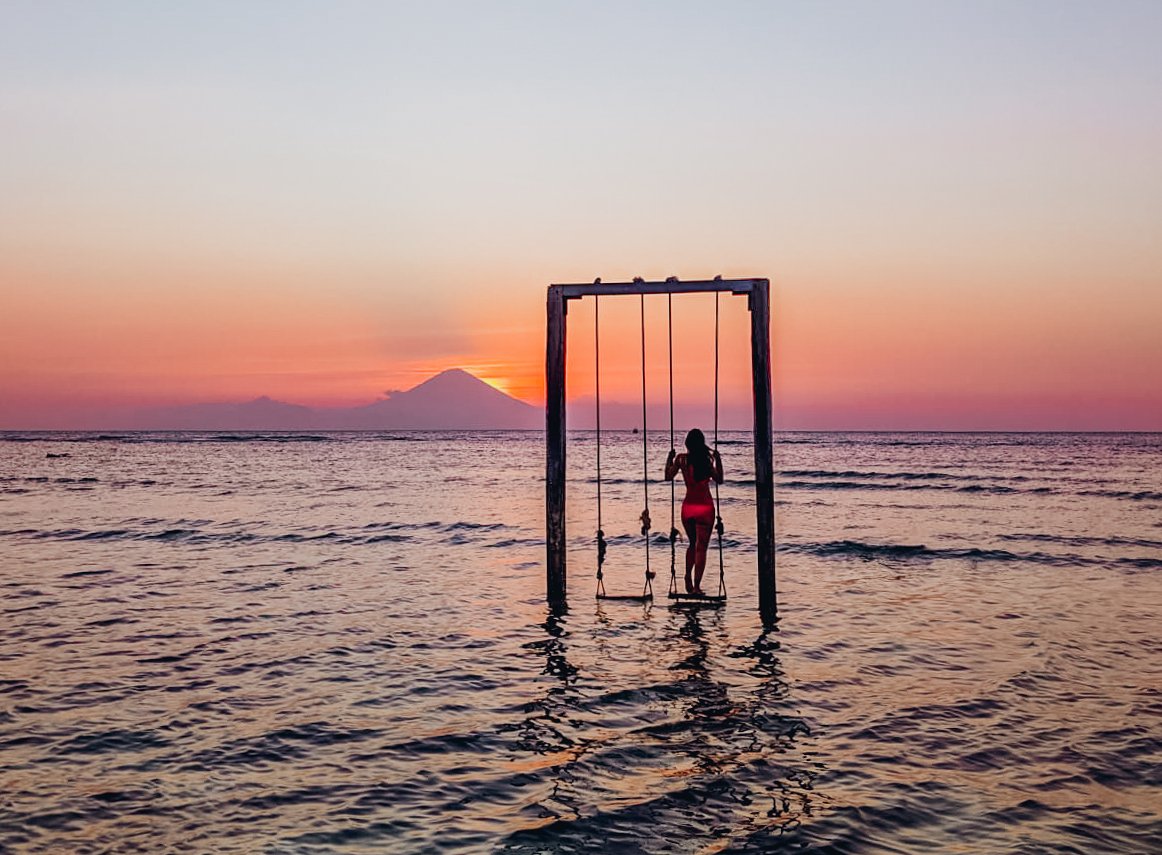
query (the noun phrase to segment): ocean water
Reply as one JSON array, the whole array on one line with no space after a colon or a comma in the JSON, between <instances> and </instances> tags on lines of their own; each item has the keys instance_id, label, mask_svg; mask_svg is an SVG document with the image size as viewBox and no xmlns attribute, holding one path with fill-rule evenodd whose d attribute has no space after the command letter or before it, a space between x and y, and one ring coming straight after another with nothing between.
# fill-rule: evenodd
<instances>
[{"instance_id":1,"label":"ocean water","mask_svg":"<svg viewBox=\"0 0 1162 855\"><path fill-rule=\"evenodd\" d=\"M788 852L1145 853L1162 848L1162 435L780 434L776 442L779 624L762 629L755 596L752 453L746 434L722 436L725 608L669 609L669 486L649 484L659 599L652 605L595 602L593 434L569 438L569 611L551 615L543 601L543 444L540 434L7 434L0 448L0 852L631 852ZM604 525L611 538L606 583L612 594L640 591L644 561L640 437L614 433L603 444ZM660 472L669 438L655 434L648 458Z\"/></svg>"}]
</instances>

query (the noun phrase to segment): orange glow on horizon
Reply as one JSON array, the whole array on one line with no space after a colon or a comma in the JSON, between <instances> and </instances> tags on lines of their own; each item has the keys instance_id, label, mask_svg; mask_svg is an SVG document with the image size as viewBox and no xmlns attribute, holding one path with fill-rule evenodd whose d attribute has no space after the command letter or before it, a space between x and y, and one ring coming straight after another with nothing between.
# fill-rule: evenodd
<instances>
[{"instance_id":1,"label":"orange glow on horizon","mask_svg":"<svg viewBox=\"0 0 1162 855\"><path fill-rule=\"evenodd\" d=\"M390 294L380 302L336 296L319 287L319 271L253 271L206 268L166 274L163 269L122 266L114 277L97 264L78 272L53 261L0 260L7 286L0 321L0 384L8 426L36 423L57 412L249 400L262 396L315 407L362 405L381 398L390 390L412 388L442 370L459 367L534 407L544 404L544 287L539 281L512 289L482 287L468 298L436 304ZM776 423L785 426L875 427L1082 424L1162 428L1162 408L1155 381L1161 362L1155 321L1162 313L1158 294L1145 290L1132 312L1078 286L1033 287L981 296L968 282L927 290L905 278L853 288L826 278L773 285L772 344ZM675 403L705 408L714 400L714 306L712 294L673 297ZM641 397L640 302L631 296L600 300L602 401L636 405ZM745 413L750 401L749 314L743 297L720 296L719 395L722 407ZM595 392L593 322L597 302L590 297L569 303L566 398L584 404ZM646 299L647 395L653 407L664 407L669 395L666 299L655 295Z\"/></svg>"}]
</instances>

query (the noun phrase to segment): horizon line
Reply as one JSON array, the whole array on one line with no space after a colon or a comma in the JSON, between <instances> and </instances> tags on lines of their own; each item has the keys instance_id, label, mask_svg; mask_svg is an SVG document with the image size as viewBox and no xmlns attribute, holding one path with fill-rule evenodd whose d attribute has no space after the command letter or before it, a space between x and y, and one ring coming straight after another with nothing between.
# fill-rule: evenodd
<instances>
[{"instance_id":1,"label":"horizon line","mask_svg":"<svg viewBox=\"0 0 1162 855\"><path fill-rule=\"evenodd\" d=\"M0 428L0 436L10 434L215 434L246 434L250 435L271 434L299 435L334 434L463 433L545 433L545 428L363 428L341 429L282 429L146 428L106 429L94 428ZM824 434L1002 434L1060 434L1083 435L1136 434L1150 435L1162 433L1162 429L1125 429L1079 430L1060 428L1036 429L919 429L897 428L889 429L855 428L847 429L773 428L775 434L801 433ZM603 428L600 433L616 433L639 434L643 432L637 428ZM719 428L720 432L753 434L753 428ZM576 428L565 426L568 432L597 433L596 428ZM651 435L665 434L667 429L648 430Z\"/></svg>"}]
</instances>

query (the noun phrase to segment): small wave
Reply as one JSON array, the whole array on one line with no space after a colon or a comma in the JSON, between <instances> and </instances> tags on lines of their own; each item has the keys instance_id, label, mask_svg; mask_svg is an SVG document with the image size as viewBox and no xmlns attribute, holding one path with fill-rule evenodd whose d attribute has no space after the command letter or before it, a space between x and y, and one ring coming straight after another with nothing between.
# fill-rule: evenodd
<instances>
[{"instance_id":1,"label":"small wave","mask_svg":"<svg viewBox=\"0 0 1162 855\"><path fill-rule=\"evenodd\" d=\"M503 523L478 523L466 521L460 521L444 525L444 530L448 531L471 530L498 530L510 527Z\"/></svg>"},{"instance_id":2,"label":"small wave","mask_svg":"<svg viewBox=\"0 0 1162 855\"><path fill-rule=\"evenodd\" d=\"M808 490L835 490L886 491L946 491L973 494L996 495L1023 494L1043 494L1057 492L1054 488L1049 487L1021 488L992 483L987 484L975 483L963 485L952 483L942 483L924 480L923 476L916 476L922 483L883 482L871 480L810 480L800 479L776 481L775 489ZM741 485L754 485L754 479L743 479L733 483Z\"/></svg>"},{"instance_id":3,"label":"small wave","mask_svg":"<svg viewBox=\"0 0 1162 855\"><path fill-rule=\"evenodd\" d=\"M1084 491L1080 491L1078 495L1109 498L1124 499L1135 501L1162 501L1162 492L1152 491L1097 490L1088 490Z\"/></svg>"},{"instance_id":4,"label":"small wave","mask_svg":"<svg viewBox=\"0 0 1162 855\"><path fill-rule=\"evenodd\" d=\"M873 544L847 540L819 543L791 544L783 543L778 545L778 551L809 554L824 557L851 557L869 560L880 558L911 558L935 556L936 551L922 545Z\"/></svg>"},{"instance_id":5,"label":"small wave","mask_svg":"<svg viewBox=\"0 0 1162 855\"><path fill-rule=\"evenodd\" d=\"M188 770L206 771L225 766L263 766L307 757L320 746L363 741L380 735L381 731L368 729L341 729L322 722L316 722L281 729L250 738L235 740L194 753L181 767Z\"/></svg>"},{"instance_id":6,"label":"small wave","mask_svg":"<svg viewBox=\"0 0 1162 855\"><path fill-rule=\"evenodd\" d=\"M326 442L334 441L334 437L316 434L255 433L217 433L203 437L204 441L219 442Z\"/></svg>"},{"instance_id":7,"label":"small wave","mask_svg":"<svg viewBox=\"0 0 1162 855\"><path fill-rule=\"evenodd\" d=\"M104 628L112 626L125 625L132 625L140 622L137 618L117 617L111 618L95 620L85 623L85 626L98 627Z\"/></svg>"},{"instance_id":8,"label":"small wave","mask_svg":"<svg viewBox=\"0 0 1162 855\"><path fill-rule=\"evenodd\" d=\"M898 544L878 544L846 540L812 543L782 543L777 546L777 551L795 554L805 554L821 557L854 558L867 561L878 560L912 560L916 561L953 560L1004 563L1028 563L1062 567L1098 566L1103 567L1118 566L1137 569L1153 569L1162 566L1162 559L1120 556L1116 557L1095 557L1072 554L1054 554L1042 552L1013 552L1008 550L973 547L928 547L924 545Z\"/></svg>"},{"instance_id":9,"label":"small wave","mask_svg":"<svg viewBox=\"0 0 1162 855\"><path fill-rule=\"evenodd\" d=\"M1138 569L1162 569L1162 558L1139 557L1139 558L1123 557L1116 560L1118 564L1131 567Z\"/></svg>"},{"instance_id":10,"label":"small wave","mask_svg":"<svg viewBox=\"0 0 1162 855\"><path fill-rule=\"evenodd\" d=\"M1053 543L1074 546L1092 546L1137 547L1151 549L1162 549L1162 541L1157 541L1139 538L1113 537L1075 536L1031 533L1026 534L998 534L997 539L1005 541L1024 541Z\"/></svg>"},{"instance_id":11,"label":"small wave","mask_svg":"<svg viewBox=\"0 0 1162 855\"><path fill-rule=\"evenodd\" d=\"M64 754L81 754L126 753L168 746L170 741L150 731L111 730L103 732L84 734L74 737L57 749Z\"/></svg>"},{"instance_id":12,"label":"small wave","mask_svg":"<svg viewBox=\"0 0 1162 855\"><path fill-rule=\"evenodd\" d=\"M84 570L71 572L62 574L60 578L79 578L106 575L110 574L114 572L112 569L100 569L96 570Z\"/></svg>"},{"instance_id":13,"label":"small wave","mask_svg":"<svg viewBox=\"0 0 1162 855\"><path fill-rule=\"evenodd\" d=\"M881 472L857 470L846 470L789 469L778 471L779 475L795 478L873 479L922 480L969 480L973 481L986 480L986 476L969 475L940 472Z\"/></svg>"},{"instance_id":14,"label":"small wave","mask_svg":"<svg viewBox=\"0 0 1162 855\"><path fill-rule=\"evenodd\" d=\"M129 530L121 529L113 529L109 530L101 530L81 533L70 539L83 541L94 540L121 539L132 534Z\"/></svg>"},{"instance_id":15,"label":"small wave","mask_svg":"<svg viewBox=\"0 0 1162 855\"><path fill-rule=\"evenodd\" d=\"M168 541L178 540L190 537L199 533L198 529L185 529L176 528L163 530L164 531L145 536L145 539Z\"/></svg>"},{"instance_id":16,"label":"small wave","mask_svg":"<svg viewBox=\"0 0 1162 855\"><path fill-rule=\"evenodd\" d=\"M238 531L211 532L196 528L167 528L159 531L123 528L97 530L65 529L40 530L36 529L0 530L0 537L23 537L41 540L82 542L147 541L205 546L214 545L252 545L272 543L330 543L356 546L392 542L410 542L416 537L408 532L423 530L446 532L449 536L443 542L458 543L476 542L471 535L491 531L500 531L513 528L504 524L455 523L450 525L430 523L413 525L375 524L353 532L300 530L280 533L265 533L244 530Z\"/></svg>"},{"instance_id":17,"label":"small wave","mask_svg":"<svg viewBox=\"0 0 1162 855\"><path fill-rule=\"evenodd\" d=\"M272 536L271 539L276 542L290 542L294 543L324 541L344 541L344 536L336 532L329 531L317 534L288 533Z\"/></svg>"},{"instance_id":18,"label":"small wave","mask_svg":"<svg viewBox=\"0 0 1162 855\"><path fill-rule=\"evenodd\" d=\"M788 481L776 481L776 489L803 489L826 490L860 490L883 489L897 489L900 485L893 484L870 484L865 482L832 480L828 481L792 480ZM753 479L747 483L754 484Z\"/></svg>"},{"instance_id":19,"label":"small wave","mask_svg":"<svg viewBox=\"0 0 1162 855\"><path fill-rule=\"evenodd\" d=\"M381 534L370 536L361 541L362 544L367 545L390 542L395 543L411 541L411 539L408 535L396 534Z\"/></svg>"}]
</instances>

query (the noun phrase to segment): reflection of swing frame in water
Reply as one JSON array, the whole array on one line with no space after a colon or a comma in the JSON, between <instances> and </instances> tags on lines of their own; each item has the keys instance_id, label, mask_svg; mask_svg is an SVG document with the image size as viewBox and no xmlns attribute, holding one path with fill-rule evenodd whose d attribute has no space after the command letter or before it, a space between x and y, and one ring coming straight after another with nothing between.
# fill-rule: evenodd
<instances>
[{"instance_id":1,"label":"reflection of swing frame in water","mask_svg":"<svg viewBox=\"0 0 1162 855\"><path fill-rule=\"evenodd\" d=\"M646 547L645 585L641 595L615 597L605 595L601 565L605 558L606 544L600 518L600 378L597 387L598 409L598 596L607 599L624 599L642 602L652 600L653 573L649 561L648 463L644 458L648 434L645 423L646 403L645 376L644 299L647 294L673 294L705 292L716 293L715 436L717 432L717 378L718 348L717 295L721 292L747 296L751 319L751 355L754 420L755 481L758 583L760 610L764 624L772 624L777 616L775 573L770 344L769 339L769 282L765 279L724 280L717 276L714 280L680 282L674 278L661 282L601 283L599 279L589 285L552 285L548 288L546 370L546 433L547 451L546 498L547 583L549 603L560 608L566 600L565 521L565 355L567 302L589 296L639 295L642 307L642 382L644 487L646 506L641 518ZM722 522L716 509L720 562L720 587L718 597L678 594L672 569L671 598L678 602L708 604L725 600L721 552ZM671 442L673 446L672 339L671 332ZM673 557L675 536L672 518L671 549Z\"/></svg>"},{"instance_id":2,"label":"reflection of swing frame in water","mask_svg":"<svg viewBox=\"0 0 1162 855\"><path fill-rule=\"evenodd\" d=\"M551 611L521 647L533 662L541 660L539 690L524 704L523 715L500 729L499 751L508 743L517 762L532 754L532 762L519 762L522 791L537 809L542 820L521 823L504 841L514 851L650 851L658 846L658 829L683 829L687 840L720 847L724 828L738 828L746 850L782 851L785 838L831 800L816 780L823 768L810 744L796 744L812 732L795 709L797 704L779 658L779 643L767 628L751 643L734 647L721 612L671 614L649 656L639 661L660 676L640 685L629 672L613 673L613 683L595 678L594 666L610 659L607 643L619 635L599 609L596 624L570 628L567 616ZM639 766L623 763L627 752L645 761ZM645 723L631 706L650 710ZM687 828L692 808L697 810L699 822ZM614 824L619 845L610 845L608 837ZM633 821L648 814L651 823Z\"/></svg>"}]
</instances>

